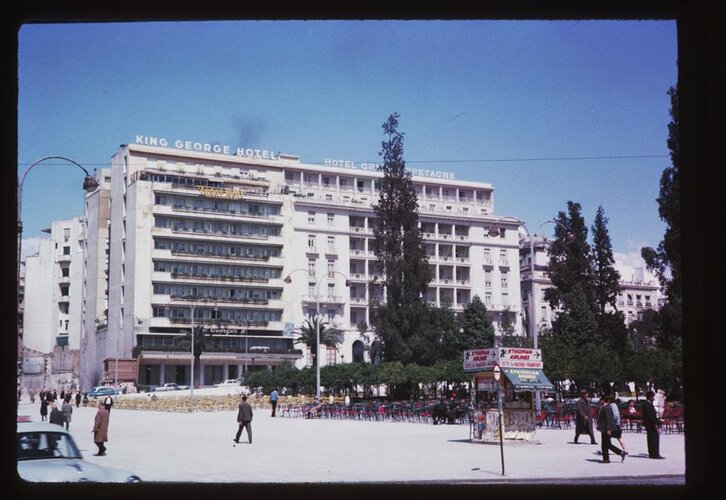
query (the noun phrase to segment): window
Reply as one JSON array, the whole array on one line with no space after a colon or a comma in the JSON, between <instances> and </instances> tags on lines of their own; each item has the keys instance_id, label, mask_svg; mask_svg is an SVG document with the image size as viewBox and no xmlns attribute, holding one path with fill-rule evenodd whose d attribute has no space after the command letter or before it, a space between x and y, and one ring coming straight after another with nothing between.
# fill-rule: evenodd
<instances>
[{"instance_id":1,"label":"window","mask_svg":"<svg viewBox=\"0 0 726 500\"><path fill-rule=\"evenodd\" d=\"M350 313L351 325L356 325L359 323L358 318L358 312L352 309Z\"/></svg>"},{"instance_id":2,"label":"window","mask_svg":"<svg viewBox=\"0 0 726 500\"><path fill-rule=\"evenodd\" d=\"M314 251L315 251L316 245L316 240L315 235L308 235L308 246L309 250Z\"/></svg>"},{"instance_id":3,"label":"window","mask_svg":"<svg viewBox=\"0 0 726 500\"><path fill-rule=\"evenodd\" d=\"M71 251L69 250L71 250L70 246L64 246L63 249L63 255L70 255Z\"/></svg>"},{"instance_id":4,"label":"window","mask_svg":"<svg viewBox=\"0 0 726 500\"><path fill-rule=\"evenodd\" d=\"M70 228L63 228L63 234L64 242L68 242L70 239Z\"/></svg>"},{"instance_id":5,"label":"window","mask_svg":"<svg viewBox=\"0 0 726 500\"><path fill-rule=\"evenodd\" d=\"M311 277L315 277L315 269L316 261L313 259L309 259L308 262L308 275Z\"/></svg>"},{"instance_id":6,"label":"window","mask_svg":"<svg viewBox=\"0 0 726 500\"><path fill-rule=\"evenodd\" d=\"M492 261L491 258L491 249L489 248L484 248L484 264L488 264L491 265Z\"/></svg>"},{"instance_id":7,"label":"window","mask_svg":"<svg viewBox=\"0 0 726 500\"><path fill-rule=\"evenodd\" d=\"M491 288L491 271L489 270L485 270L484 275L484 286L487 288Z\"/></svg>"},{"instance_id":8,"label":"window","mask_svg":"<svg viewBox=\"0 0 726 500\"><path fill-rule=\"evenodd\" d=\"M500 251L500 265L506 265L508 264L507 259L507 251L503 249L501 250Z\"/></svg>"},{"instance_id":9,"label":"window","mask_svg":"<svg viewBox=\"0 0 726 500\"><path fill-rule=\"evenodd\" d=\"M308 214L308 223L310 224L314 224L315 222L315 212L313 211L309 211Z\"/></svg>"},{"instance_id":10,"label":"window","mask_svg":"<svg viewBox=\"0 0 726 500\"><path fill-rule=\"evenodd\" d=\"M508 306L509 304L509 297L508 293L502 293L502 305L504 306Z\"/></svg>"},{"instance_id":11,"label":"window","mask_svg":"<svg viewBox=\"0 0 726 500\"><path fill-rule=\"evenodd\" d=\"M329 283L328 286L328 297L330 298L335 297L335 284L333 283Z\"/></svg>"},{"instance_id":12,"label":"window","mask_svg":"<svg viewBox=\"0 0 726 500\"><path fill-rule=\"evenodd\" d=\"M309 281L308 288L308 295L311 297L315 296L316 292L315 288L316 286L316 284L314 283L310 283Z\"/></svg>"},{"instance_id":13,"label":"window","mask_svg":"<svg viewBox=\"0 0 726 500\"><path fill-rule=\"evenodd\" d=\"M333 260L328 260L327 264L327 268L329 276L330 277L332 277L335 270L335 261Z\"/></svg>"},{"instance_id":14,"label":"window","mask_svg":"<svg viewBox=\"0 0 726 500\"><path fill-rule=\"evenodd\" d=\"M327 193L329 194L325 194L325 200L328 201L332 201L333 199L333 198L332 194Z\"/></svg>"},{"instance_id":15,"label":"window","mask_svg":"<svg viewBox=\"0 0 726 500\"><path fill-rule=\"evenodd\" d=\"M334 214L332 213L328 213L327 216L327 221L328 225L334 225Z\"/></svg>"},{"instance_id":16,"label":"window","mask_svg":"<svg viewBox=\"0 0 726 500\"><path fill-rule=\"evenodd\" d=\"M490 292L486 292L488 293L485 293L485 305L490 308L491 308L492 302L492 295Z\"/></svg>"},{"instance_id":17,"label":"window","mask_svg":"<svg viewBox=\"0 0 726 500\"><path fill-rule=\"evenodd\" d=\"M335 317L335 310L329 309L325 312L327 312L327 322L332 325L334 323Z\"/></svg>"},{"instance_id":18,"label":"window","mask_svg":"<svg viewBox=\"0 0 726 500\"><path fill-rule=\"evenodd\" d=\"M336 364L337 356L337 351L335 346L326 346L326 365L334 365Z\"/></svg>"},{"instance_id":19,"label":"window","mask_svg":"<svg viewBox=\"0 0 726 500\"><path fill-rule=\"evenodd\" d=\"M508 288L508 274L503 272L501 275L501 288L505 288L504 289Z\"/></svg>"},{"instance_id":20,"label":"window","mask_svg":"<svg viewBox=\"0 0 726 500\"><path fill-rule=\"evenodd\" d=\"M328 188L330 185L330 177L323 176L322 179L322 183L324 187Z\"/></svg>"},{"instance_id":21,"label":"window","mask_svg":"<svg viewBox=\"0 0 726 500\"><path fill-rule=\"evenodd\" d=\"M62 267L61 269L61 273L62 277L69 277L69 267Z\"/></svg>"},{"instance_id":22,"label":"window","mask_svg":"<svg viewBox=\"0 0 726 500\"><path fill-rule=\"evenodd\" d=\"M335 251L335 237L333 236L328 236L327 239L327 245L328 251L333 252Z\"/></svg>"}]
</instances>

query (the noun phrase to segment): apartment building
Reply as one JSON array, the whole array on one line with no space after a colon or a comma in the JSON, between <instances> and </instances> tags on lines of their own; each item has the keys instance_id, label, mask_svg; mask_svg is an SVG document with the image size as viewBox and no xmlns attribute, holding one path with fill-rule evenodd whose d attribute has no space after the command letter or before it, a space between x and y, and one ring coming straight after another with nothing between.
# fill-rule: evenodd
<instances>
[{"instance_id":1,"label":"apartment building","mask_svg":"<svg viewBox=\"0 0 726 500\"><path fill-rule=\"evenodd\" d=\"M310 352L295 341L294 330L317 314L344 333L343 343L336 348L321 348L321 365L368 360L365 324L370 325L370 301L375 291L369 284L379 272L372 249L373 205L377 200L381 175L373 165L329 160L322 165L303 164L296 156L239 148L234 155L228 148L137 136L135 144L124 145L113 155L110 169L103 171L103 186L86 197L89 228L86 262L84 371L90 379L102 377L101 360L134 359L138 364L138 383L143 386L190 382L191 354L177 346L194 325L207 327L210 347L201 355L201 384L210 384L254 370L271 369L291 361L300 368L311 363ZM502 231L494 238L487 231L500 217L494 215L493 187L486 183L455 180L453 173L416 169L413 181L419 196L420 223L433 278L426 297L431 305L449 304L457 314L478 294L492 313L495 325L504 309L515 312L518 332L521 328L517 227L513 222L497 222ZM99 210L104 203L110 208L105 216Z\"/></svg>"},{"instance_id":2,"label":"apartment building","mask_svg":"<svg viewBox=\"0 0 726 500\"><path fill-rule=\"evenodd\" d=\"M522 239L520 250L520 266L522 279L521 288L522 294L521 298L525 321L533 314L538 330L545 328L550 328L556 315L545 299L545 290L552 286L547 273L549 258L547 252L549 241L541 236L534 234L534 276L531 276L530 240L526 237ZM643 267L635 267L616 261L614 266L621 276L620 283L621 290L617 298L617 309L624 313L626 326L636 319L647 309L658 309L661 301L660 285L657 279ZM534 308L530 310L530 297L534 297ZM613 311L612 305L607 307L608 311ZM533 289L535 294L530 294Z\"/></svg>"}]
</instances>

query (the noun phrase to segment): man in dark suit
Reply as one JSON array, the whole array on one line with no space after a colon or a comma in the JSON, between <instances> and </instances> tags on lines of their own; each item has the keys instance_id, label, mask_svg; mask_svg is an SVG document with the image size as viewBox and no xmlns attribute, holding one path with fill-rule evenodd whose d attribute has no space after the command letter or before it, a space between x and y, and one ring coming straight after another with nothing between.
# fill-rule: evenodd
<instances>
[{"instance_id":1,"label":"man in dark suit","mask_svg":"<svg viewBox=\"0 0 726 500\"><path fill-rule=\"evenodd\" d=\"M576 425L574 443L577 444L580 434L588 434L591 440L591 444L597 444L595 440L593 428L592 424L590 404L587 398L588 394L588 390L584 389L581 391L581 395L576 404Z\"/></svg>"},{"instance_id":2,"label":"man in dark suit","mask_svg":"<svg viewBox=\"0 0 726 500\"><path fill-rule=\"evenodd\" d=\"M603 459L601 463L610 463L609 456L609 451L621 456L621 461L624 461L628 453L618 448L611 443L611 438L618 429L613 411L610 405L607 397L603 396L600 401L601 405L598 415L598 423L597 427L601 434L601 447Z\"/></svg>"},{"instance_id":3,"label":"man in dark suit","mask_svg":"<svg viewBox=\"0 0 726 500\"><path fill-rule=\"evenodd\" d=\"M659 431L660 423L653 403L655 395L654 391L648 391L646 394L646 400L642 404L642 411L643 425L646 430L648 452L649 458L656 459L661 459L665 458L659 455Z\"/></svg>"},{"instance_id":4,"label":"man in dark suit","mask_svg":"<svg viewBox=\"0 0 726 500\"><path fill-rule=\"evenodd\" d=\"M242 399L239 405L237 420L239 427L233 442L238 443L243 429L244 428L247 432L248 438L250 445L252 442L251 422L253 417L253 412L251 407L247 401L247 396L243 394Z\"/></svg>"}]
</instances>

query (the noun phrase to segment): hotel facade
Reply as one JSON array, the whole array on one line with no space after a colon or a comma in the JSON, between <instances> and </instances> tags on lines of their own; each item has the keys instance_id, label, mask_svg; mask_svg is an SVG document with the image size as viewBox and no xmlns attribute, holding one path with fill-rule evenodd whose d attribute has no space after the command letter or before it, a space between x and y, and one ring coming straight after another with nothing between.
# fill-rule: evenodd
<instances>
[{"instance_id":1,"label":"hotel facade","mask_svg":"<svg viewBox=\"0 0 726 500\"><path fill-rule=\"evenodd\" d=\"M122 145L112 158L111 167L98 172L100 188L86 195L88 236L86 243L81 352L82 387L86 388L103 380L131 378L125 370L120 378L115 359L135 363L137 385L151 387L168 382L190 384L191 354L177 345L194 326L204 326L212 341L201 357L200 384L207 385L242 375L245 371L274 368L290 362L301 368L313 361L305 345L294 343L299 326L317 314L343 333L343 342L335 348L320 347L321 365L368 360L371 291L368 283L379 274L373 248L374 205L378 200L381 175L374 165L327 159L323 165L304 164L291 155L137 136L135 144ZM426 298L433 307L448 303L459 315L476 294L485 302L496 327L505 310L514 313L516 331L521 331L519 236L515 219L495 214L491 184L456 180L451 172L411 169L419 204L419 220L432 277ZM495 238L487 233L494 222L501 231Z\"/></svg>"}]
</instances>

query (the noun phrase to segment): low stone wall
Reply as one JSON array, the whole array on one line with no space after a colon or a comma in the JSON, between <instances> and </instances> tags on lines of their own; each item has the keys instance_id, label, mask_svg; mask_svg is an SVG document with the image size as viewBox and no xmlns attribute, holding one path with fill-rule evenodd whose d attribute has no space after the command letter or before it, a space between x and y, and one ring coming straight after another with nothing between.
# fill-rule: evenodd
<instances>
[{"instance_id":1,"label":"low stone wall","mask_svg":"<svg viewBox=\"0 0 726 500\"><path fill-rule=\"evenodd\" d=\"M113 408L148 411L190 412L190 405L189 396L158 395L153 393L143 393L135 395L121 395L115 399ZM241 397L237 395L194 395L194 411L226 411L237 410ZM247 400L254 409L270 409L269 396L258 397L250 395ZM301 396L297 397L279 397L278 408L284 404L298 404L311 403L313 398ZM97 400L93 397L86 406L96 407Z\"/></svg>"}]
</instances>

